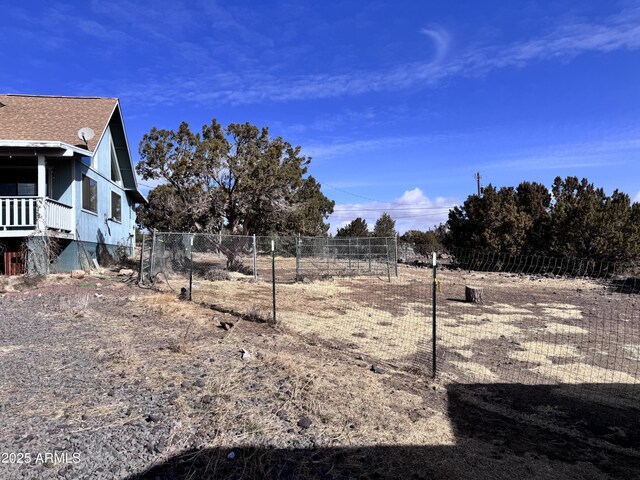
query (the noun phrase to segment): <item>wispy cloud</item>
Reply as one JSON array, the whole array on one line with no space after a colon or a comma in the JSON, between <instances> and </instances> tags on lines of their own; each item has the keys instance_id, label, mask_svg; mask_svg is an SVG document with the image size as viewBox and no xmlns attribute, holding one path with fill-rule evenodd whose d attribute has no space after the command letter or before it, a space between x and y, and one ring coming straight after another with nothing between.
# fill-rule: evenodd
<instances>
[{"instance_id":1,"label":"wispy cloud","mask_svg":"<svg viewBox=\"0 0 640 480\"><path fill-rule=\"evenodd\" d=\"M381 137L370 139L359 139L342 142L334 142L318 144L311 144L304 149L304 153L313 157L324 158L329 158L342 156L357 152L387 149L391 150L397 147L448 140L465 135L462 133L451 133L437 133L426 135L406 135Z\"/></svg>"},{"instance_id":2,"label":"wispy cloud","mask_svg":"<svg viewBox=\"0 0 640 480\"><path fill-rule=\"evenodd\" d=\"M483 170L502 169L551 170L573 168L606 167L633 162L640 151L640 132L636 132L622 138L617 138L585 142L576 142L568 144L550 145L543 149L536 149L532 151L509 151L509 158L494 158L472 168L479 168Z\"/></svg>"},{"instance_id":3,"label":"wispy cloud","mask_svg":"<svg viewBox=\"0 0 640 480\"><path fill-rule=\"evenodd\" d=\"M635 50L640 48L640 9L631 9L595 22L567 20L537 37L501 45L470 46L455 53L450 52L451 34L438 26L431 26L418 32L433 43L435 54L432 58L400 64L388 69L375 71L359 70L291 76L279 75L269 68L253 68L249 71L222 71L218 68L204 68L199 72L190 72L188 79L180 74L166 75L142 84L124 87L127 96L144 96L145 101L153 100L164 103L180 101L205 102L222 102L238 104L272 101L285 101L330 98L437 85L444 79L455 76L473 76L484 75L495 69L511 67L522 67L532 62L556 59L570 59L588 52L606 53L617 50ZM203 52L203 65L207 64L206 52Z\"/></svg>"},{"instance_id":4,"label":"wispy cloud","mask_svg":"<svg viewBox=\"0 0 640 480\"><path fill-rule=\"evenodd\" d=\"M399 198L389 202L371 201L360 203L353 203L337 204L329 220L331 224L331 232L335 233L337 229L346 225L355 218L360 217L364 218L372 230L376 221L383 212L388 212L396 222L396 229L400 234L411 229L417 229L426 230L447 220L449 211L452 206L458 203L458 199L439 197L433 200L429 199L420 188L405 191Z\"/></svg>"}]
</instances>

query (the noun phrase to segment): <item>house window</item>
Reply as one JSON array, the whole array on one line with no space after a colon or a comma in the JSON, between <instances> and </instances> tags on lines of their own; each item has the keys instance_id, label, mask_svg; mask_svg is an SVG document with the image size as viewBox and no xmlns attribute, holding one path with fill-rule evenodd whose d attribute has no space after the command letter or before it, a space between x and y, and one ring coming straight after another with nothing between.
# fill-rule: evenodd
<instances>
[{"instance_id":1,"label":"house window","mask_svg":"<svg viewBox=\"0 0 640 480\"><path fill-rule=\"evenodd\" d=\"M97 213L97 182L89 177L83 174L82 179L82 209L96 213Z\"/></svg>"},{"instance_id":2,"label":"house window","mask_svg":"<svg viewBox=\"0 0 640 480\"><path fill-rule=\"evenodd\" d=\"M37 196L37 171L33 169L2 168L0 171L0 196Z\"/></svg>"},{"instance_id":3,"label":"house window","mask_svg":"<svg viewBox=\"0 0 640 480\"><path fill-rule=\"evenodd\" d=\"M122 184L122 180L119 165L115 148L112 140L111 142L111 180L118 184Z\"/></svg>"},{"instance_id":4,"label":"house window","mask_svg":"<svg viewBox=\"0 0 640 480\"><path fill-rule=\"evenodd\" d=\"M121 196L115 192L111 192L111 219L118 222L121 222Z\"/></svg>"}]
</instances>

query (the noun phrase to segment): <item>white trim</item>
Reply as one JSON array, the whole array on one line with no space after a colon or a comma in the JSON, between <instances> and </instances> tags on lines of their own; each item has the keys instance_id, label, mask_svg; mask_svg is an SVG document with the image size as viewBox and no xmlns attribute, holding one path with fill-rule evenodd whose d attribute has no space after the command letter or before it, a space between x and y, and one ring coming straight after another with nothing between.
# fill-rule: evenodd
<instances>
[{"instance_id":1,"label":"white trim","mask_svg":"<svg viewBox=\"0 0 640 480\"><path fill-rule=\"evenodd\" d=\"M73 237L75 240L77 233L77 222L78 220L77 215L77 211L78 207L76 201L77 203L77 190L76 192L77 185L76 181L77 173L77 165L74 158L70 160L71 166L70 170L71 176L70 180L71 190L71 201L72 213L74 224Z\"/></svg>"},{"instance_id":2,"label":"white trim","mask_svg":"<svg viewBox=\"0 0 640 480\"><path fill-rule=\"evenodd\" d=\"M122 223L122 200L123 196L119 193L112 190L110 192L110 196L109 200L110 204L110 215L109 219L117 223ZM119 197L120 205L120 220L116 220L114 217L113 213L113 202L112 197L113 193Z\"/></svg>"},{"instance_id":3,"label":"white trim","mask_svg":"<svg viewBox=\"0 0 640 480\"><path fill-rule=\"evenodd\" d=\"M118 111L121 123L126 146L128 154L129 160L130 165L135 187L134 189L145 201L145 203L149 203L147 199L140 190L137 180L137 176L130 147L129 148L128 136L126 132L125 124L121 106L120 107L119 99L117 99L116 104ZM127 189L127 190L131 190L133 189ZM124 181L123 184L124 187Z\"/></svg>"},{"instance_id":4,"label":"white trim","mask_svg":"<svg viewBox=\"0 0 640 480\"><path fill-rule=\"evenodd\" d=\"M92 215L98 217L98 213L96 212L91 211L84 208L80 208L81 212L84 213Z\"/></svg>"},{"instance_id":5,"label":"white trim","mask_svg":"<svg viewBox=\"0 0 640 480\"><path fill-rule=\"evenodd\" d=\"M113 140L113 133L110 136L110 174L109 176L112 182L122 187L123 185L123 181L117 154ZM113 181L112 175L114 164L115 161L116 170L118 179Z\"/></svg>"},{"instance_id":6,"label":"white trim","mask_svg":"<svg viewBox=\"0 0 640 480\"><path fill-rule=\"evenodd\" d=\"M43 140L0 140L0 147L14 147L19 148L23 147L32 148L58 148L75 152L83 155L92 157L94 155L91 151L68 144L64 142Z\"/></svg>"},{"instance_id":7,"label":"white trim","mask_svg":"<svg viewBox=\"0 0 640 480\"><path fill-rule=\"evenodd\" d=\"M98 181L95 179L85 174L81 173L81 210L85 212L95 214L97 217L99 208L98 189ZM84 176L95 183L96 195L96 210L95 212L88 209L84 208Z\"/></svg>"},{"instance_id":8,"label":"white trim","mask_svg":"<svg viewBox=\"0 0 640 480\"><path fill-rule=\"evenodd\" d=\"M96 143L94 151L96 153L106 133L109 129L109 125L110 123L116 108L117 108L119 104L119 101L120 100L116 99L114 106L111 112L108 117L107 123L104 127L102 132Z\"/></svg>"},{"instance_id":9,"label":"white trim","mask_svg":"<svg viewBox=\"0 0 640 480\"><path fill-rule=\"evenodd\" d=\"M46 162L44 154L37 154L37 196L45 198L46 194Z\"/></svg>"}]
</instances>

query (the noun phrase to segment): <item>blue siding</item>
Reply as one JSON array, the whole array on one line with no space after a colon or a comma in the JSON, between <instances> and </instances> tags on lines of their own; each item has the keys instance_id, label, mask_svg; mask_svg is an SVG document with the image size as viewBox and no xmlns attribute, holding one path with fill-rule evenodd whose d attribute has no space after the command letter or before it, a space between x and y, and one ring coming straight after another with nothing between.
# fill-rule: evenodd
<instances>
[{"instance_id":1,"label":"blue siding","mask_svg":"<svg viewBox=\"0 0 640 480\"><path fill-rule=\"evenodd\" d=\"M114 245L130 242L130 236L134 234L135 220L135 213L133 209L133 204L126 194L123 188L111 181L111 134L108 127L100 143L97 147L94 155L96 159L96 170L88 167L76 160L76 173L77 228L80 242L95 242L99 244ZM97 182L97 215L86 211L82 210L82 177L83 173ZM111 192L115 192L121 196L122 222L108 220L111 216Z\"/></svg>"},{"instance_id":2,"label":"blue siding","mask_svg":"<svg viewBox=\"0 0 640 480\"><path fill-rule=\"evenodd\" d=\"M67 205L72 205L72 189L71 185L72 171L74 162L73 158L60 157L58 158L51 158L47 159L47 166L51 165L53 169L52 196L53 199Z\"/></svg>"}]
</instances>

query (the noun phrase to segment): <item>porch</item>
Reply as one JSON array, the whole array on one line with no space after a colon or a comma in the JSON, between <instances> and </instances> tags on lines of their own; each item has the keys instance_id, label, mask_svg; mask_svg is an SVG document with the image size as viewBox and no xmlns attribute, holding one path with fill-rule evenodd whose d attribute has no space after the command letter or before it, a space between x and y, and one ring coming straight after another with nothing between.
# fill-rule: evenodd
<instances>
[{"instance_id":1,"label":"porch","mask_svg":"<svg viewBox=\"0 0 640 480\"><path fill-rule=\"evenodd\" d=\"M36 230L55 237L66 238L74 238L74 220L72 207L48 197L26 196L13 197L3 196L0 199L0 237L17 237L30 235Z\"/></svg>"},{"instance_id":2,"label":"porch","mask_svg":"<svg viewBox=\"0 0 640 480\"><path fill-rule=\"evenodd\" d=\"M17 237L24 237L37 232L61 238L74 238L75 222L73 205L74 197L73 187L74 183L73 174L74 158L58 150L47 150L46 154L29 151L23 148L0 149L0 238Z\"/></svg>"}]
</instances>

